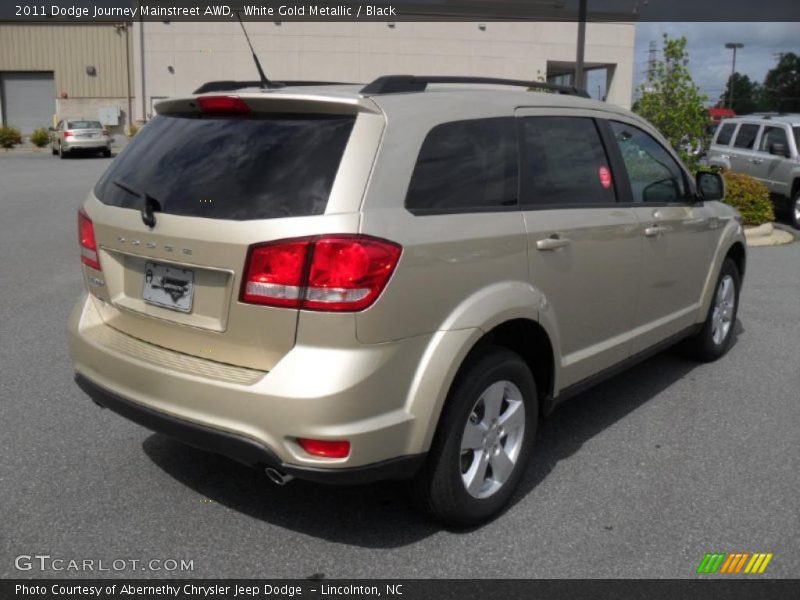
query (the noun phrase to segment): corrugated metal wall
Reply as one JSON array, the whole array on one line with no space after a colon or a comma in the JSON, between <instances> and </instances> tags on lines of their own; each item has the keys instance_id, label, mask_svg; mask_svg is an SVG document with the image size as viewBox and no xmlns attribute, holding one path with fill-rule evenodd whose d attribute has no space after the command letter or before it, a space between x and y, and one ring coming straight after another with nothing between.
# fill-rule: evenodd
<instances>
[{"instance_id":1,"label":"corrugated metal wall","mask_svg":"<svg viewBox=\"0 0 800 600\"><path fill-rule=\"evenodd\" d=\"M127 96L126 73L125 30L116 30L112 24L57 25L53 24L18 24L0 23L0 71L54 71L56 94L66 93L70 98L102 98L123 97ZM93 76L87 75L86 66L94 66L97 74Z\"/></svg>"}]
</instances>

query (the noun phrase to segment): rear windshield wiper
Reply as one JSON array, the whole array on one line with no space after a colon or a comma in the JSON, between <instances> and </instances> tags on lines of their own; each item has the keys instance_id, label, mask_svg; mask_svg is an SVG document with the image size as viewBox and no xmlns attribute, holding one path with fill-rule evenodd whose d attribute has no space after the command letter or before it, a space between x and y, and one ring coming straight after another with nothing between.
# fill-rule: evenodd
<instances>
[{"instance_id":1,"label":"rear windshield wiper","mask_svg":"<svg viewBox=\"0 0 800 600\"><path fill-rule=\"evenodd\" d=\"M142 219L145 225L151 228L155 226L156 222L155 213L162 211L161 203L155 198L144 191L132 187L118 180L113 180L112 183L121 189L135 196L139 197L142 201L141 213Z\"/></svg>"}]
</instances>

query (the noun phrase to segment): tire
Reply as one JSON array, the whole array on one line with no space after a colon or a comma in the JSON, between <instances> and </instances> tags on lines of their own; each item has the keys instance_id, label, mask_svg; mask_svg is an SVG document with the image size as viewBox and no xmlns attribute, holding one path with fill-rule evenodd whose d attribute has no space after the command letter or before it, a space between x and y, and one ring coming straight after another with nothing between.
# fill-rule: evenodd
<instances>
[{"instance_id":1,"label":"tire","mask_svg":"<svg viewBox=\"0 0 800 600\"><path fill-rule=\"evenodd\" d=\"M789 223L796 229L800 229L800 190L798 190L794 197L789 204Z\"/></svg>"},{"instance_id":2,"label":"tire","mask_svg":"<svg viewBox=\"0 0 800 600\"><path fill-rule=\"evenodd\" d=\"M52 155L58 155L58 150L54 147L56 146L51 145L51 151Z\"/></svg>"},{"instance_id":3,"label":"tire","mask_svg":"<svg viewBox=\"0 0 800 600\"><path fill-rule=\"evenodd\" d=\"M60 159L64 159L67 158L67 153L64 151L62 146L60 144L58 150L58 155Z\"/></svg>"},{"instance_id":4,"label":"tire","mask_svg":"<svg viewBox=\"0 0 800 600\"><path fill-rule=\"evenodd\" d=\"M417 503L442 522L451 526L468 526L485 522L504 508L521 479L532 451L538 419L538 403L534 379L527 365L517 354L503 348L490 346L483 349L465 362L451 388L426 461L412 482L411 490ZM469 491L467 481L473 482Z\"/></svg>"},{"instance_id":5,"label":"tire","mask_svg":"<svg viewBox=\"0 0 800 600\"><path fill-rule=\"evenodd\" d=\"M111 150L109 149L106 149L102 150L102 156L106 158L109 158L111 155Z\"/></svg>"},{"instance_id":6,"label":"tire","mask_svg":"<svg viewBox=\"0 0 800 600\"><path fill-rule=\"evenodd\" d=\"M713 298L705 321L701 330L695 335L686 340L685 347L691 357L704 362L710 362L716 360L726 354L732 343L739 303L740 283L740 274L734 261L727 257L723 264L716 284Z\"/></svg>"}]
</instances>

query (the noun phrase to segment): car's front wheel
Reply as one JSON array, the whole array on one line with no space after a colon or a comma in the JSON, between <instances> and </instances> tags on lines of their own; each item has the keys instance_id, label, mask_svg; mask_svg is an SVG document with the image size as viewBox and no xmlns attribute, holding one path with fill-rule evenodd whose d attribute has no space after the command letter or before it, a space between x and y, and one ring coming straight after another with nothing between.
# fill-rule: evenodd
<instances>
[{"instance_id":1,"label":"car's front wheel","mask_svg":"<svg viewBox=\"0 0 800 600\"><path fill-rule=\"evenodd\" d=\"M798 190L790 204L790 211L789 216L791 225L796 229L800 229L800 190Z\"/></svg>"},{"instance_id":2,"label":"car's front wheel","mask_svg":"<svg viewBox=\"0 0 800 600\"><path fill-rule=\"evenodd\" d=\"M693 357L703 361L713 361L724 355L730 347L733 337L738 309L739 294L741 278L735 262L731 258L726 258L721 269L706 320L698 333L686 341L686 348Z\"/></svg>"},{"instance_id":3,"label":"car's front wheel","mask_svg":"<svg viewBox=\"0 0 800 600\"><path fill-rule=\"evenodd\" d=\"M519 483L532 450L538 419L538 406L535 382L528 366L516 353L497 347L489 347L479 351L463 366L451 390L425 464L413 482L413 489L418 499L436 517L447 524L459 526L477 524L490 518L502 509Z\"/></svg>"},{"instance_id":4,"label":"car's front wheel","mask_svg":"<svg viewBox=\"0 0 800 600\"><path fill-rule=\"evenodd\" d=\"M58 149L58 155L60 159L64 159L67 157L67 153L64 151L63 147L60 143Z\"/></svg>"}]
</instances>

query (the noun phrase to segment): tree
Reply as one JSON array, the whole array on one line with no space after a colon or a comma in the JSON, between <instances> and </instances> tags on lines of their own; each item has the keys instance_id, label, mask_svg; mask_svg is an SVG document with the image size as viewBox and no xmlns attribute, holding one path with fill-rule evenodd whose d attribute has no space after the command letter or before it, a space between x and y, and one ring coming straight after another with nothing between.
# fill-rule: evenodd
<instances>
[{"instance_id":1,"label":"tree","mask_svg":"<svg viewBox=\"0 0 800 600\"><path fill-rule=\"evenodd\" d=\"M722 108L728 108L731 86L733 83L733 110L738 114L749 114L762 109L762 87L758 82L752 81L748 76L735 72L729 78L725 90L719 98L716 106Z\"/></svg>"},{"instance_id":2,"label":"tree","mask_svg":"<svg viewBox=\"0 0 800 600\"><path fill-rule=\"evenodd\" d=\"M790 52L779 54L778 64L766 74L764 85L764 104L770 110L789 112L800 112L800 56Z\"/></svg>"},{"instance_id":3,"label":"tree","mask_svg":"<svg viewBox=\"0 0 800 600\"><path fill-rule=\"evenodd\" d=\"M663 39L663 59L655 62L646 82L640 87L641 96L634 106L635 111L655 126L690 166L696 162L696 158L685 150L687 143L694 145L701 142L706 147L706 126L709 120L704 105L708 98L700 93L692 78L688 68L689 58L686 49L687 38L671 38L665 33Z\"/></svg>"}]
</instances>

